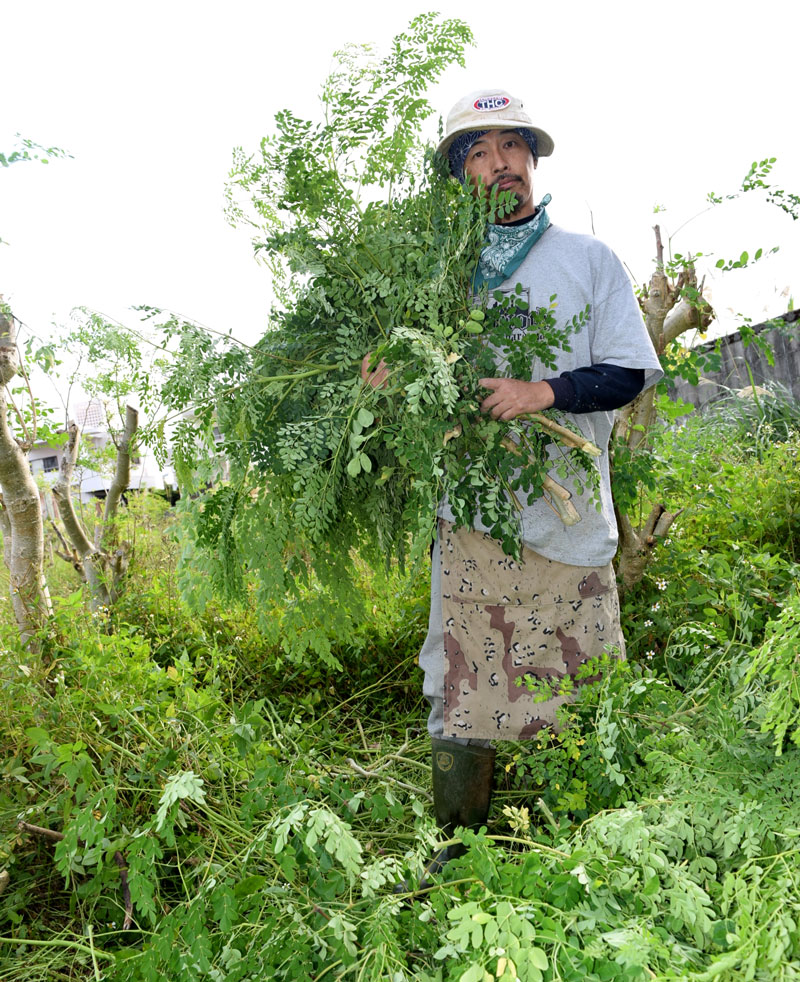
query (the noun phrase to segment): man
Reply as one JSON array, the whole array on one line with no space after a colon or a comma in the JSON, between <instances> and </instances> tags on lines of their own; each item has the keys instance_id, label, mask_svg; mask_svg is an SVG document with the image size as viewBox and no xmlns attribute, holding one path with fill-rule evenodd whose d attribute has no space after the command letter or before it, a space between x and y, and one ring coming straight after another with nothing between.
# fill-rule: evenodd
<instances>
[{"instance_id":1,"label":"man","mask_svg":"<svg viewBox=\"0 0 800 982\"><path fill-rule=\"evenodd\" d=\"M438 534L432 557L432 597L429 632L420 655L425 694L432 706L427 727L432 738L434 811L446 834L457 826L479 827L488 817L495 754L490 739L526 740L545 726L557 727L556 709L569 698L561 680L574 677L582 663L605 652L625 656L612 561L618 543L608 469L608 446L615 411L659 379L661 370L627 277L611 250L592 237L569 233L551 224L545 208L550 196L535 203L534 184L539 158L553 153L553 140L532 122L520 101L503 90L487 90L467 95L452 108L438 152L449 158L452 176L471 185L476 196L511 191L517 200L511 212L490 225L474 282L511 293L520 285L530 312L548 306L556 295L555 316L561 325L587 309L585 324L571 340L571 351L557 352L558 375L532 364L530 378L485 378L482 411L504 421L551 407L561 411L603 454L598 460L600 511L588 491L572 494L581 521L568 528L543 498L524 508L521 518L525 550L521 564L510 559L482 528L454 530L446 501L441 507ZM552 687L553 696L544 700L523 684L532 678ZM458 851L450 848L432 860L428 872L435 872ZM369 381L380 385L386 370L381 364Z\"/></svg>"}]
</instances>

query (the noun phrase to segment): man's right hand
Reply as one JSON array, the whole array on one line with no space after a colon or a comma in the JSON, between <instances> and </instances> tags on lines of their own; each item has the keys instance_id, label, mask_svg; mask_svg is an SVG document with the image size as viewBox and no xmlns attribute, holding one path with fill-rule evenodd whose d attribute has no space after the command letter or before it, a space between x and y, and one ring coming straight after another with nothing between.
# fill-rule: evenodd
<instances>
[{"instance_id":1,"label":"man's right hand","mask_svg":"<svg viewBox=\"0 0 800 982\"><path fill-rule=\"evenodd\" d=\"M370 385L374 388L382 388L386 386L388 381L389 370L383 358L374 368L370 369L370 365L374 356L371 352L365 356L361 364L361 376L362 380Z\"/></svg>"}]
</instances>

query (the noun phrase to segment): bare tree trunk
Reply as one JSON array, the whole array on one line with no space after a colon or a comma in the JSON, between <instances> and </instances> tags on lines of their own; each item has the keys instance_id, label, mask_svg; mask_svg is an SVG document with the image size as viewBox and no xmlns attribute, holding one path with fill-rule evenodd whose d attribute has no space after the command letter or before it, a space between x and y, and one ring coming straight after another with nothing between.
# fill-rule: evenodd
<instances>
[{"instance_id":1,"label":"bare tree trunk","mask_svg":"<svg viewBox=\"0 0 800 982\"><path fill-rule=\"evenodd\" d=\"M82 524L75 514L71 488L74 469L77 458L80 435L80 428L73 421L68 428L69 437L60 466L59 480L53 485L52 492L58 504L59 513L69 538L81 562L86 580L90 587L92 608L96 609L100 606L107 606L109 602L109 594L105 581L103 553L89 539Z\"/></svg>"},{"instance_id":2,"label":"bare tree trunk","mask_svg":"<svg viewBox=\"0 0 800 982\"><path fill-rule=\"evenodd\" d=\"M659 540L665 538L672 525L680 514L680 510L676 512L669 512L660 504L654 504L643 526L639 529L635 529L627 516L615 509L620 535L620 541L617 565L617 573L623 591L631 588L641 581L645 570L652 557L653 552Z\"/></svg>"},{"instance_id":3,"label":"bare tree trunk","mask_svg":"<svg viewBox=\"0 0 800 982\"><path fill-rule=\"evenodd\" d=\"M659 226L655 226L656 248L656 268L640 301L649 335L659 356L663 355L670 343L689 330L705 328L714 318L713 310L702 295L703 284L698 285L695 271L691 263L684 266L674 284L670 282L665 270L663 248ZM628 589L640 581L658 540L665 536L679 513L669 513L663 505L656 503L641 528L635 529L627 516L617 512L620 540L617 571L623 589ZM619 413L614 430L615 440L623 441L631 452L647 449L656 416L654 387L650 387Z\"/></svg>"},{"instance_id":4,"label":"bare tree trunk","mask_svg":"<svg viewBox=\"0 0 800 982\"><path fill-rule=\"evenodd\" d=\"M115 599L118 587L127 570L129 557L128 543L117 544L116 518L121 497L130 484L131 453L138 428L138 412L129 405L126 409L125 428L117 446L117 452L115 474L106 498L102 529L101 543L104 551L109 558L112 600Z\"/></svg>"},{"instance_id":5,"label":"bare tree trunk","mask_svg":"<svg viewBox=\"0 0 800 982\"><path fill-rule=\"evenodd\" d=\"M9 569L12 605L23 643L34 649L38 648L35 636L42 629L52 612L43 574L44 549L43 522L39 493L31 473L27 456L31 443L21 445L14 435L9 424L9 409L6 397L6 387L19 371L16 341L16 322L0 310L0 484L4 517L4 556Z\"/></svg>"},{"instance_id":6,"label":"bare tree trunk","mask_svg":"<svg viewBox=\"0 0 800 982\"><path fill-rule=\"evenodd\" d=\"M117 446L117 464L113 480L106 496L106 507L103 516L102 538L103 548L109 557L111 576L111 600L116 599L122 579L128 571L129 551L129 542L118 542L116 520L120 499L124 491L131 484L131 454L139 425L139 414L131 405L125 408L125 428Z\"/></svg>"},{"instance_id":7,"label":"bare tree trunk","mask_svg":"<svg viewBox=\"0 0 800 982\"><path fill-rule=\"evenodd\" d=\"M121 497L130 482L130 462L131 450L138 426L138 412L128 406L124 432L118 444L115 474L107 495L103 518L98 524L93 543L89 537L84 526L76 514L71 491L73 475L78 453L80 430L76 423L70 424L68 441L61 464L59 478L52 490L69 540L80 563L91 592L91 603L94 610L102 606L110 606L116 597L118 586L127 569L128 551L125 542L117 548L115 522ZM67 554L62 557L74 562L73 558Z\"/></svg>"},{"instance_id":8,"label":"bare tree trunk","mask_svg":"<svg viewBox=\"0 0 800 982\"><path fill-rule=\"evenodd\" d=\"M108 492L106 499L103 528L106 533L117 514L119 501L123 492L127 489L130 483L130 473L131 451L133 443L138 427L138 412L129 405L126 409L125 429L117 447L117 451L115 475Z\"/></svg>"}]
</instances>

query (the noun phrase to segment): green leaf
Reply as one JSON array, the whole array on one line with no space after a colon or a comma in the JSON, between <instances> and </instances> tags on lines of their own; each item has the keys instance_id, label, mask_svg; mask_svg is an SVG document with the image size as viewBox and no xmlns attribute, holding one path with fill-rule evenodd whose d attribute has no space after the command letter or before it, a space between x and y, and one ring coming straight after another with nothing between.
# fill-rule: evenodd
<instances>
[{"instance_id":1,"label":"green leaf","mask_svg":"<svg viewBox=\"0 0 800 982\"><path fill-rule=\"evenodd\" d=\"M205 800L205 792L203 788L204 781L191 770L172 776L168 779L161 797L156 815L155 830L160 831L165 824L170 807L176 802L181 799L189 800L197 804L202 804Z\"/></svg>"},{"instance_id":2,"label":"green leaf","mask_svg":"<svg viewBox=\"0 0 800 982\"><path fill-rule=\"evenodd\" d=\"M39 727L29 727L25 729L25 734L35 746L44 748L49 746L51 742L50 735L43 729Z\"/></svg>"}]
</instances>

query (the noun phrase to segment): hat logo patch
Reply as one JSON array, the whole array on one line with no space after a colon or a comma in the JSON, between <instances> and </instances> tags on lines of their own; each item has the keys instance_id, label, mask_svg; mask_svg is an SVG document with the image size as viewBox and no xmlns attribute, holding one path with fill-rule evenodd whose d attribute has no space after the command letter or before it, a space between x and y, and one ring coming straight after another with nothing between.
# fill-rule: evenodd
<instances>
[{"instance_id":1,"label":"hat logo patch","mask_svg":"<svg viewBox=\"0 0 800 982\"><path fill-rule=\"evenodd\" d=\"M473 109L479 112L490 112L504 109L509 105L511 100L507 97L503 96L488 96L477 98L473 104Z\"/></svg>"}]
</instances>

